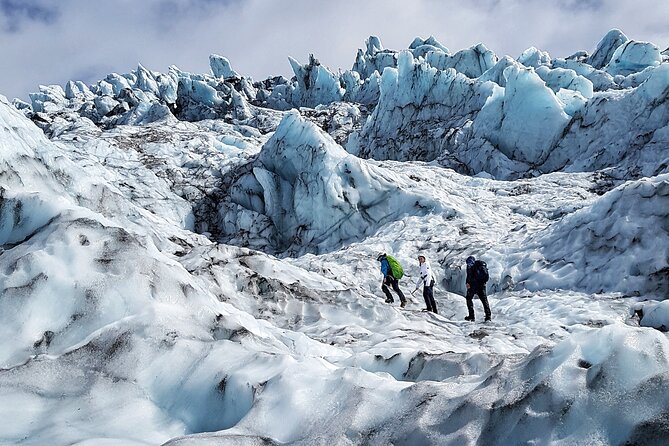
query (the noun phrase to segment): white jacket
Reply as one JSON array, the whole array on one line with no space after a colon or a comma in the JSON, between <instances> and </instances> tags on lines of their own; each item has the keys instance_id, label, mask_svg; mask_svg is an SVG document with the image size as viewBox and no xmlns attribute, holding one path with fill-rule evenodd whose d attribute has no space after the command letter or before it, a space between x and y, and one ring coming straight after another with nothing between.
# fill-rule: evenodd
<instances>
[{"instance_id":1,"label":"white jacket","mask_svg":"<svg viewBox=\"0 0 669 446\"><path fill-rule=\"evenodd\" d=\"M420 288L421 283L426 286L429 286L434 279L436 281L429 263L427 260L422 264L420 266L420 277L417 278L416 283L416 289Z\"/></svg>"}]
</instances>

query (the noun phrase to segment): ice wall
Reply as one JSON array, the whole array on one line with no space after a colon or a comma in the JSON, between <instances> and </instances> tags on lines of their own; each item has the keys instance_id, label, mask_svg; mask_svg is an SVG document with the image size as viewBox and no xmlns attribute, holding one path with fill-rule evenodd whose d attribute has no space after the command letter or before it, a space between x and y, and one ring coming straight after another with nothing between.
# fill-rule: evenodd
<instances>
[{"instance_id":1,"label":"ice wall","mask_svg":"<svg viewBox=\"0 0 669 446\"><path fill-rule=\"evenodd\" d=\"M410 52L406 51L399 54L398 69L390 68L385 70L381 79L379 102L358 135L349 142L347 149L363 157L402 160L410 159L433 160L440 154L449 128L463 126L472 118L472 114L480 110L493 89L493 84L478 84L453 69L439 70L414 58Z\"/></svg>"},{"instance_id":2,"label":"ice wall","mask_svg":"<svg viewBox=\"0 0 669 446\"><path fill-rule=\"evenodd\" d=\"M595 69L602 69L608 64L617 48L629 40L627 36L618 29L612 29L606 34L598 44L594 52L587 59L587 63Z\"/></svg>"},{"instance_id":3,"label":"ice wall","mask_svg":"<svg viewBox=\"0 0 669 446\"><path fill-rule=\"evenodd\" d=\"M515 65L506 68L503 73L506 80L505 88L489 98L474 122L474 133L480 134L510 159L533 165L541 164L546 158L571 118L565 113L563 104L532 69L520 67Z\"/></svg>"},{"instance_id":4,"label":"ice wall","mask_svg":"<svg viewBox=\"0 0 669 446\"><path fill-rule=\"evenodd\" d=\"M669 126L669 64L662 64L648 73L647 79L638 87L620 91L595 94L574 117L567 127L562 137L556 144L541 169L546 172L559 170L574 171L591 171L614 166L618 176L625 177L631 174L647 176L656 175L667 171L667 160L669 156L663 148L667 143L667 130Z\"/></svg>"},{"instance_id":5,"label":"ice wall","mask_svg":"<svg viewBox=\"0 0 669 446\"><path fill-rule=\"evenodd\" d=\"M106 128L127 124L140 125L175 117L190 121L219 119L251 126L265 132L275 129L266 125L269 110L285 111L294 108L338 107L341 101L370 109L365 123L353 126L341 140L349 152L362 158L433 161L467 174L484 173L502 179L513 178L563 170L586 171L616 166L621 177L636 178L642 172L663 173L663 155L656 148L666 142L650 130L668 126L669 120L663 110L667 98L662 87L668 59L655 44L631 40L618 30L612 30L599 42L591 56L583 50L565 58L553 58L546 52L531 46L516 59L506 56L500 58L481 43L453 54L435 38L416 38L405 51L386 50L378 37L371 36L359 52L351 70L335 72L311 56L305 65L290 57L294 78L276 77L257 82L234 71L228 59L213 54L209 60L213 75L186 73L173 66L165 75L140 66L133 73L111 75L89 87L80 82L68 82L64 89L59 86L44 86L31 96L31 105L16 101L18 107L49 133L56 115L73 122L81 115Z\"/></svg>"},{"instance_id":6,"label":"ice wall","mask_svg":"<svg viewBox=\"0 0 669 446\"><path fill-rule=\"evenodd\" d=\"M369 235L385 223L396 220L402 215L422 212L423 208L436 206L430 200L424 201L418 193L405 190L412 186L410 181L368 163L348 153L314 125L295 112L290 112L284 119L251 166L248 173L239 177L232 187L232 202L247 209L239 218L258 218L259 214L271 219L273 242L280 251L326 251ZM226 229L236 234L238 222ZM225 220L228 209L227 205L221 215Z\"/></svg>"}]
</instances>

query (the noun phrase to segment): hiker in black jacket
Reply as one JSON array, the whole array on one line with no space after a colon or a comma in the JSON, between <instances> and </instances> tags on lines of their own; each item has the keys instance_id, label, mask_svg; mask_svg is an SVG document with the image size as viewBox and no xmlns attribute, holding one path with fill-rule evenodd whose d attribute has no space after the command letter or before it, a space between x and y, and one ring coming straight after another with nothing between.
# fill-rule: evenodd
<instances>
[{"instance_id":1,"label":"hiker in black jacket","mask_svg":"<svg viewBox=\"0 0 669 446\"><path fill-rule=\"evenodd\" d=\"M485 316L485 321L491 321L491 312L486 293L486 284L488 277L487 265L483 261L477 260L471 255L466 259L467 269L466 286L467 288L466 299L468 315L464 320L471 321L475 320L473 301L473 296L477 294L483 305Z\"/></svg>"}]
</instances>

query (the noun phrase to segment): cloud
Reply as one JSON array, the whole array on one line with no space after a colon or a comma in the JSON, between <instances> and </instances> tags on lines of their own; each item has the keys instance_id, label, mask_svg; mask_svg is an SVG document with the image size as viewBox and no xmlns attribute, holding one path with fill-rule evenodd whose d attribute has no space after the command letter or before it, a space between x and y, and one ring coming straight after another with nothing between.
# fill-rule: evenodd
<instances>
[{"instance_id":1,"label":"cloud","mask_svg":"<svg viewBox=\"0 0 669 446\"><path fill-rule=\"evenodd\" d=\"M47 24L53 22L57 16L57 10L54 5L48 5L45 1L33 0L0 0L0 30L4 33L12 33L19 32L23 23L30 21L35 21L42 22Z\"/></svg>"},{"instance_id":2,"label":"cloud","mask_svg":"<svg viewBox=\"0 0 669 446\"><path fill-rule=\"evenodd\" d=\"M41 84L63 84L71 78L91 83L111 72L129 72L140 62L152 70L163 71L173 64L186 71L209 72L208 55L214 53L226 56L238 72L259 79L272 75L292 76L287 59L289 55L305 62L311 52L324 64L334 69L349 69L368 35L378 35L386 48L405 49L414 37L433 35L453 52L482 42L498 54L516 57L531 45L549 51L554 57L566 56L580 50L592 51L601 37L611 28L620 28L632 39L653 41L663 49L669 46L669 3L664 0L557 0L553 2L534 0L473 0L466 2L451 0L366 0L314 1L310 0L108 0L100 3L87 0L0 0L0 93L24 99Z\"/></svg>"}]
</instances>

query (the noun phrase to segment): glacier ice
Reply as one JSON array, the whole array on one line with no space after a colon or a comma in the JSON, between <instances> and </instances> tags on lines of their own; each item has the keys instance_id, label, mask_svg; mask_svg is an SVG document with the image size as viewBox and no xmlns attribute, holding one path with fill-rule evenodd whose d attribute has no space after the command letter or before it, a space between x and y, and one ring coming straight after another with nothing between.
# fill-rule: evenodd
<instances>
[{"instance_id":1,"label":"glacier ice","mask_svg":"<svg viewBox=\"0 0 669 446\"><path fill-rule=\"evenodd\" d=\"M339 78L332 73L320 63L317 59L310 55L309 63L303 66L293 58L289 58L290 64L296 76L297 84L292 92L291 104L299 104L308 107L340 101L343 96L343 91L341 87Z\"/></svg>"},{"instance_id":2,"label":"glacier ice","mask_svg":"<svg viewBox=\"0 0 669 446\"><path fill-rule=\"evenodd\" d=\"M517 59L498 56L481 44L453 53L434 38L416 38L406 50L385 49L378 37L369 37L350 71L332 71L312 56L305 65L289 59L296 76L256 81L232 70L229 60L212 54L209 74L187 73L173 66L164 74L140 65L131 73L109 75L91 86L75 80L62 86L40 86L29 103L0 99L0 416L0 444L317 444L448 444L662 444L667 442L667 296L669 292L668 157L669 128L667 59L651 44L634 41L613 29L590 55L583 51L561 59L532 48ZM403 309L382 302L377 253L390 252L405 266L401 287L417 279L417 253L424 253L434 267L439 315L424 313L418 296ZM493 322L464 322L464 260L469 254L487 261Z\"/></svg>"},{"instance_id":3,"label":"glacier ice","mask_svg":"<svg viewBox=\"0 0 669 446\"><path fill-rule=\"evenodd\" d=\"M212 54L209 59L212 72L215 77L226 79L235 78L240 78L239 74L233 70L230 63L228 59L222 56Z\"/></svg>"},{"instance_id":4,"label":"glacier ice","mask_svg":"<svg viewBox=\"0 0 669 446\"><path fill-rule=\"evenodd\" d=\"M584 98L589 99L593 98L594 92L593 83L585 77L578 75L575 70L558 68L548 69L545 65L536 69L536 73L544 81L547 86L557 93L561 89L573 90L580 93Z\"/></svg>"},{"instance_id":5,"label":"glacier ice","mask_svg":"<svg viewBox=\"0 0 669 446\"><path fill-rule=\"evenodd\" d=\"M530 47L523 52L519 57L518 62L525 66L535 68L546 65L550 63L550 55L546 52L538 49L534 47Z\"/></svg>"},{"instance_id":6,"label":"glacier ice","mask_svg":"<svg viewBox=\"0 0 669 446\"><path fill-rule=\"evenodd\" d=\"M370 36L366 41L366 51L359 49L357 53L355 62L351 70L358 73L364 79L371 77L375 72L382 74L385 68L390 67L395 67L397 64L397 51L384 49L378 36Z\"/></svg>"},{"instance_id":7,"label":"glacier ice","mask_svg":"<svg viewBox=\"0 0 669 446\"><path fill-rule=\"evenodd\" d=\"M533 70L517 66L509 66L502 72L506 80L506 86L488 99L474 123L475 131L481 134L509 158L529 164L540 165L548 155L550 150L561 135L570 118L565 112L561 103L553 93Z\"/></svg>"},{"instance_id":8,"label":"glacier ice","mask_svg":"<svg viewBox=\"0 0 669 446\"><path fill-rule=\"evenodd\" d=\"M443 142L439 139L447 134L448 129L466 123L473 113L480 110L493 89L493 83L479 84L452 69L438 70L415 58L407 51L400 53L398 60L398 68L390 68L385 70L381 79L379 102L360 132L350 140L348 150L364 157L401 160L407 159L434 160L441 151Z\"/></svg>"},{"instance_id":9,"label":"glacier ice","mask_svg":"<svg viewBox=\"0 0 669 446\"><path fill-rule=\"evenodd\" d=\"M617 29L612 29L606 34L598 44L592 55L587 58L587 64L596 69L603 69L610 61L614 53L618 48L630 39L621 31Z\"/></svg>"},{"instance_id":10,"label":"glacier ice","mask_svg":"<svg viewBox=\"0 0 669 446\"><path fill-rule=\"evenodd\" d=\"M556 171L568 165L581 169L616 167L626 176L634 176L634 168L615 165L616 157L605 156L594 161L590 148L617 146L620 134L614 130L595 133L582 130L581 122L588 122L594 106L601 122L636 121L641 111L628 108L625 102L610 98L631 96L662 76L653 74L666 65L658 48L651 43L631 40L618 30L612 30L600 41L592 55L583 52L564 58L551 58L549 54L531 46L515 61L507 56L499 58L482 44L451 54L447 48L432 37L426 39L416 38L405 51L386 50L378 37L371 36L359 52L352 69L337 73L324 66L312 55L305 66L289 57L295 76L291 79L276 77L256 82L235 72L226 58L212 54L210 61L213 75L186 73L173 66L167 75L151 71L141 65L133 72L121 75L113 74L89 87L80 82L69 82L64 90L58 86L42 86L40 92L31 95L32 107L22 109L47 131L53 114L63 108L105 126L154 122L166 114L153 104L160 103L179 119L191 121L220 118L259 125L269 109L281 111L302 107L328 107L341 101L359 103L371 109L371 118L341 141L350 153L364 158L433 161L468 174L486 173L502 179ZM513 120L506 112L490 103L481 118L476 119L496 86L507 88L506 68L525 66L540 77L542 82L556 94L554 99L544 99L562 105L562 112L537 113L529 108L518 115L528 119ZM503 137L511 129L543 140L531 150ZM646 132L630 129L631 138L645 150L651 144ZM667 125L666 116L656 113L648 125L657 128ZM535 130L545 125L549 128L546 137ZM505 129L491 129L490 119ZM487 153L483 156L472 156L471 151ZM602 109L601 103L612 103Z\"/></svg>"},{"instance_id":11,"label":"glacier ice","mask_svg":"<svg viewBox=\"0 0 669 446\"><path fill-rule=\"evenodd\" d=\"M424 57L430 52L442 52L446 54L450 54L449 50L434 38L434 36L431 36L426 39L423 39L419 37L416 37L409 46L409 49L412 50L412 54L416 57Z\"/></svg>"},{"instance_id":12,"label":"glacier ice","mask_svg":"<svg viewBox=\"0 0 669 446\"><path fill-rule=\"evenodd\" d=\"M611 59L604 69L612 75L626 75L638 72L648 67L659 65L662 61L659 48L654 44L647 42L639 42L631 40L624 43L617 48L611 57Z\"/></svg>"},{"instance_id":13,"label":"glacier ice","mask_svg":"<svg viewBox=\"0 0 669 446\"><path fill-rule=\"evenodd\" d=\"M496 55L482 44L479 44L467 49L459 51L452 55L441 51L430 51L425 56L426 62L431 66L441 70L452 68L470 78L477 78L494 66L497 61ZM413 53L416 58L415 49Z\"/></svg>"},{"instance_id":14,"label":"glacier ice","mask_svg":"<svg viewBox=\"0 0 669 446\"><path fill-rule=\"evenodd\" d=\"M374 232L379 226L408 213L421 213L426 208L435 208L435 204L422 198L418 192L408 193L401 187L407 185L407 179L396 176L349 154L329 137L294 111L285 116L273 135L264 146L247 174L240 177L232 186L232 201L255 213L267 216L273 223L273 242L280 252L306 249L318 252L332 249L359 239ZM231 232L235 234L240 230L235 226Z\"/></svg>"}]
</instances>

